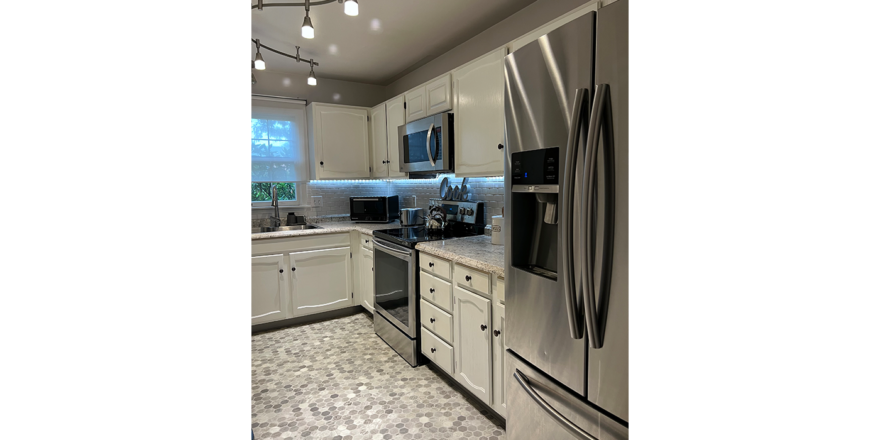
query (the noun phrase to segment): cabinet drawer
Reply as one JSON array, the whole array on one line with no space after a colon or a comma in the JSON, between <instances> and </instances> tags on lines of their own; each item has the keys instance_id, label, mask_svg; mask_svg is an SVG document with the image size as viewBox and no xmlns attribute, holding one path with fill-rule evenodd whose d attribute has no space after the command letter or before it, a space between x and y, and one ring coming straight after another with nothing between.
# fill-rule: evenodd
<instances>
[{"instance_id":1,"label":"cabinet drawer","mask_svg":"<svg viewBox=\"0 0 880 440\"><path fill-rule=\"evenodd\" d=\"M451 265L449 261L421 252L419 256L419 264L421 268L427 272L448 280L451 279Z\"/></svg>"},{"instance_id":2,"label":"cabinet drawer","mask_svg":"<svg viewBox=\"0 0 880 440\"><path fill-rule=\"evenodd\" d=\"M492 293L493 295L499 303L504 304L505 302L505 280L497 276L494 276L493 279Z\"/></svg>"},{"instance_id":3,"label":"cabinet drawer","mask_svg":"<svg viewBox=\"0 0 880 440\"><path fill-rule=\"evenodd\" d=\"M421 328L421 341L422 353L441 368L451 375L453 375L453 348L424 327Z\"/></svg>"},{"instance_id":4,"label":"cabinet drawer","mask_svg":"<svg viewBox=\"0 0 880 440\"><path fill-rule=\"evenodd\" d=\"M361 239L361 243L360 243L362 248L372 251L373 249L373 241L372 237L364 234L360 234Z\"/></svg>"},{"instance_id":5,"label":"cabinet drawer","mask_svg":"<svg viewBox=\"0 0 880 440\"><path fill-rule=\"evenodd\" d=\"M442 309L451 313L452 309L452 286L450 283L433 276L421 270L420 275L420 292L421 298L425 299Z\"/></svg>"},{"instance_id":6,"label":"cabinet drawer","mask_svg":"<svg viewBox=\"0 0 880 440\"><path fill-rule=\"evenodd\" d=\"M424 300L422 300L420 310L421 325L430 330L446 342L453 342L452 333L452 316L449 314Z\"/></svg>"},{"instance_id":7,"label":"cabinet drawer","mask_svg":"<svg viewBox=\"0 0 880 440\"><path fill-rule=\"evenodd\" d=\"M488 296L490 292L489 288L490 284L490 279L488 274L476 270L456 263L454 273L455 283L461 286L469 288Z\"/></svg>"}]
</instances>

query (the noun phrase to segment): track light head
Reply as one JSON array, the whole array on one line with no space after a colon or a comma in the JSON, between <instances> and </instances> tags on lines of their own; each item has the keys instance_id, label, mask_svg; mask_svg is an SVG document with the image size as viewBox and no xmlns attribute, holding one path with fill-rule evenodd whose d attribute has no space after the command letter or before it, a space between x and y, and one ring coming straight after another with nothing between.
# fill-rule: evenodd
<instances>
[{"instance_id":1,"label":"track light head","mask_svg":"<svg viewBox=\"0 0 880 440\"><path fill-rule=\"evenodd\" d=\"M257 70L265 70L266 66L264 61L260 53L258 51L257 53L254 61L254 65Z\"/></svg>"},{"instance_id":2,"label":"track light head","mask_svg":"<svg viewBox=\"0 0 880 440\"><path fill-rule=\"evenodd\" d=\"M357 0L345 0L344 5L344 14L351 16L357 16L359 12L358 4Z\"/></svg>"},{"instance_id":3,"label":"track light head","mask_svg":"<svg viewBox=\"0 0 880 440\"><path fill-rule=\"evenodd\" d=\"M313 66L313 62L311 59L310 62L311 68L309 76L307 80L308 85L313 86L317 85L317 80L315 75L314 72Z\"/></svg>"},{"instance_id":4,"label":"track light head","mask_svg":"<svg viewBox=\"0 0 880 440\"><path fill-rule=\"evenodd\" d=\"M309 16L307 13L304 19L302 27L302 37L309 39L313 39L315 35L315 31Z\"/></svg>"}]
</instances>

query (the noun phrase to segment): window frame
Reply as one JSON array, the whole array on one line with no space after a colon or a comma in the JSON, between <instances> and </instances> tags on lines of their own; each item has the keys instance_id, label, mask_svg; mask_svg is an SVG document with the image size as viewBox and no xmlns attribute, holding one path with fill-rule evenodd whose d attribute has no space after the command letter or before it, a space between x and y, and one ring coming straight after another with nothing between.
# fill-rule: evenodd
<instances>
[{"instance_id":1,"label":"window frame","mask_svg":"<svg viewBox=\"0 0 880 440\"><path fill-rule=\"evenodd\" d=\"M302 117L301 125L298 124L301 134L300 140L302 144L299 148L300 155L304 161L302 173L304 178L308 180L309 170L308 129L307 117L305 106L309 103L305 100L292 98L253 94L252 99L252 119L267 119L278 117L289 117L291 109L285 104L292 104L301 105ZM307 197L307 185L303 185L304 181L295 181L271 182L272 183L296 183L296 200L279 200L279 207L295 207L305 205L304 201ZM271 201L251 201L252 209L272 209Z\"/></svg>"}]
</instances>

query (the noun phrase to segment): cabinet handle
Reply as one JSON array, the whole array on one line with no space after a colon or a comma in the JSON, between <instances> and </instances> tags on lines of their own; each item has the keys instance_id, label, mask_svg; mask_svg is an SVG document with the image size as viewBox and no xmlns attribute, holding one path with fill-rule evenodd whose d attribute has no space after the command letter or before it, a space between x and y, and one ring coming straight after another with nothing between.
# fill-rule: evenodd
<instances>
[{"instance_id":1,"label":"cabinet handle","mask_svg":"<svg viewBox=\"0 0 880 440\"><path fill-rule=\"evenodd\" d=\"M485 331L487 328L487 326L483 324L481 324L480 327L482 331Z\"/></svg>"},{"instance_id":2,"label":"cabinet handle","mask_svg":"<svg viewBox=\"0 0 880 440\"><path fill-rule=\"evenodd\" d=\"M435 318L430 318L430 322L433 323L435 322Z\"/></svg>"},{"instance_id":3,"label":"cabinet handle","mask_svg":"<svg viewBox=\"0 0 880 440\"><path fill-rule=\"evenodd\" d=\"M434 348L432 348L430 349L432 353L436 352L436 349Z\"/></svg>"},{"instance_id":4,"label":"cabinet handle","mask_svg":"<svg viewBox=\"0 0 880 440\"><path fill-rule=\"evenodd\" d=\"M493 331L494 336L497 337L502 333L497 329Z\"/></svg>"},{"instance_id":5,"label":"cabinet handle","mask_svg":"<svg viewBox=\"0 0 880 440\"><path fill-rule=\"evenodd\" d=\"M434 265L434 263L433 262L429 262L429 267L433 267Z\"/></svg>"},{"instance_id":6,"label":"cabinet handle","mask_svg":"<svg viewBox=\"0 0 880 440\"><path fill-rule=\"evenodd\" d=\"M280 268L279 273L283 273L283 269L281 269Z\"/></svg>"},{"instance_id":7,"label":"cabinet handle","mask_svg":"<svg viewBox=\"0 0 880 440\"><path fill-rule=\"evenodd\" d=\"M428 289L430 290L430 293L434 293L435 291L435 289L433 288Z\"/></svg>"},{"instance_id":8,"label":"cabinet handle","mask_svg":"<svg viewBox=\"0 0 880 440\"><path fill-rule=\"evenodd\" d=\"M505 147L501 144L498 144L498 149L500 150L504 148Z\"/></svg>"},{"instance_id":9,"label":"cabinet handle","mask_svg":"<svg viewBox=\"0 0 880 440\"><path fill-rule=\"evenodd\" d=\"M466 275L465 277L466 281L469 281L467 282L471 281L472 277L470 275Z\"/></svg>"}]
</instances>

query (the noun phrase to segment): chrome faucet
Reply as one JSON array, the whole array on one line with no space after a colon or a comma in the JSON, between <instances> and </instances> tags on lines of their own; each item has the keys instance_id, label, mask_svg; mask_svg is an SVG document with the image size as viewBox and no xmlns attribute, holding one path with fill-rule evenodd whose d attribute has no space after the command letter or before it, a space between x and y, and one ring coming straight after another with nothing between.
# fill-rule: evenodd
<instances>
[{"instance_id":1,"label":"chrome faucet","mask_svg":"<svg viewBox=\"0 0 880 440\"><path fill-rule=\"evenodd\" d=\"M272 198L271 206L275 207L274 208L274 216L270 218L270 223L273 228L281 226L281 220L279 210L278 193L277 185L273 184L271 188Z\"/></svg>"}]
</instances>

